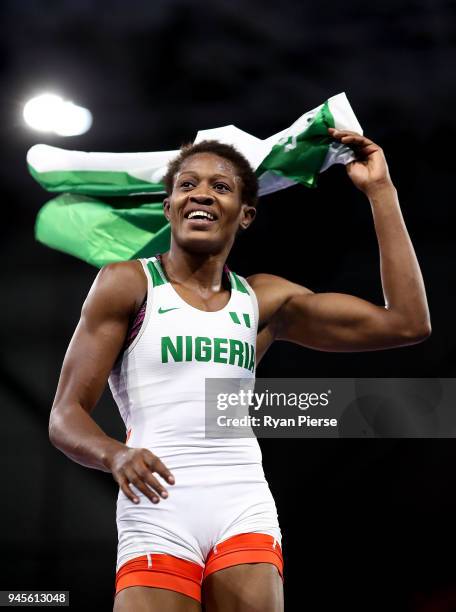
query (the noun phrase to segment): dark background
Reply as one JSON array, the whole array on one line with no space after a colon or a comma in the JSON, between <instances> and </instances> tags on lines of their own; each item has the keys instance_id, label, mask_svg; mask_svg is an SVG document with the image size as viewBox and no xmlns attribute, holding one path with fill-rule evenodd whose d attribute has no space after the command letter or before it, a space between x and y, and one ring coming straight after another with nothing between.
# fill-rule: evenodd
<instances>
[{"instance_id":1,"label":"dark background","mask_svg":"<svg viewBox=\"0 0 456 612\"><path fill-rule=\"evenodd\" d=\"M48 443L47 422L64 354L79 317L81 305L98 270L78 260L37 243L32 232L37 211L49 197L26 173L26 149L38 142L91 151L148 151L173 149L194 138L197 130L231 124L265 139L333 95L344 90L366 134L384 148L426 284L433 328L432 336L422 344L378 352L331 354L277 342L256 371L262 377L451 377L456 375L453 317L455 305L452 180L456 124L452 116L455 100L456 30L454 4L442 0L314 2L263 2L175 0L111 2L75 0L2 2L2 35L0 42L2 141L2 352L0 366L2 500L0 548L2 559L0 589L69 589L72 609L112 610L116 549L115 504L117 488L111 476L73 463ZM276 440L261 440L265 471L277 504L284 541L286 609L319 611L340 609L437 611L456 610L454 464L456 450L452 440L408 439ZM231 252L229 265L243 276L256 272L276 273L317 291L350 293L383 306L378 251L369 203L338 165L322 175L315 191L298 186L261 199L257 221ZM29 97L50 89L92 110L95 125L81 137L61 138L34 133L23 125L22 106ZM107 433L124 440L124 428L108 391L93 415Z\"/></svg>"}]
</instances>

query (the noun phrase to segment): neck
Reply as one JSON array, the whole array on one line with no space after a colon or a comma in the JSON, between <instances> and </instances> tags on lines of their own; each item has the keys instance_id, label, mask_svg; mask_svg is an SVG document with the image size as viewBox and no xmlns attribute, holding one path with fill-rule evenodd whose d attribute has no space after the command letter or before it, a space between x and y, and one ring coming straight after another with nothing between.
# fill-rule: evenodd
<instances>
[{"instance_id":1,"label":"neck","mask_svg":"<svg viewBox=\"0 0 456 612\"><path fill-rule=\"evenodd\" d=\"M222 285L223 271L226 259L226 253L213 254L201 253L194 253L186 251L181 248L172 240L170 250L162 255L162 260L168 277L171 282L202 292L218 292L222 290Z\"/></svg>"}]
</instances>

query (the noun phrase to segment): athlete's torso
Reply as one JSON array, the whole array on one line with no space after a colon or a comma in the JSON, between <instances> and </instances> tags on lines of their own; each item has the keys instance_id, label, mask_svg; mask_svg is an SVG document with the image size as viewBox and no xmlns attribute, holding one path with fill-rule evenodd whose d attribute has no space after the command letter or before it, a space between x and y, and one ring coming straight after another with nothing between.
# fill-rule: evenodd
<instances>
[{"instance_id":1,"label":"athlete's torso","mask_svg":"<svg viewBox=\"0 0 456 612\"><path fill-rule=\"evenodd\" d=\"M205 438L205 378L234 378L253 379L255 375L255 350L258 320L258 307L255 294L245 279L229 271L231 295L227 305L216 312L199 310L187 303L168 282L158 259L152 257L140 260L146 274L148 286L144 318L138 333L116 364L109 377L109 384L129 435L128 446L148 448L162 459L169 469L202 465L236 465L261 463L261 453L256 438Z\"/></svg>"}]
</instances>

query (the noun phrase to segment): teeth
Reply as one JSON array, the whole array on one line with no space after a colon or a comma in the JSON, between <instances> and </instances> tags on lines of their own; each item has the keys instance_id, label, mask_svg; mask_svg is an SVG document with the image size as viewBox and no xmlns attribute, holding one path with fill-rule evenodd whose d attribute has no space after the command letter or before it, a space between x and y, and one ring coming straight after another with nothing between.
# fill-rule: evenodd
<instances>
[{"instance_id":1,"label":"teeth","mask_svg":"<svg viewBox=\"0 0 456 612\"><path fill-rule=\"evenodd\" d=\"M212 214L205 211L193 211L188 215L188 219L190 219L197 216L201 216L209 219L210 220L214 220L214 216Z\"/></svg>"}]
</instances>

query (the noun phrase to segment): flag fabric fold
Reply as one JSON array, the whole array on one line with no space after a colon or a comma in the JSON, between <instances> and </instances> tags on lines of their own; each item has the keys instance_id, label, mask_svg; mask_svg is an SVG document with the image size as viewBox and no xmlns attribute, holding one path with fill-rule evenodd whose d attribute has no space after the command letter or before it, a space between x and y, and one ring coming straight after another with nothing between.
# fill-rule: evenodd
<instances>
[{"instance_id":1,"label":"flag fabric fold","mask_svg":"<svg viewBox=\"0 0 456 612\"><path fill-rule=\"evenodd\" d=\"M124 261L169 249L170 227L163 214L162 203L165 191L162 181L169 161L178 155L178 150L143 153L95 153L66 150L45 145L35 145L27 153L27 164L32 177L47 191L61 194L44 205L38 214L35 226L35 239L50 247L70 254L98 267L116 261ZM232 125L198 132L194 142L212 139L235 146L250 162L258 177L260 197L298 183L315 188L318 175L335 163L347 164L355 158L353 150L329 137L327 127L363 132L344 93L340 93L303 115L288 128L264 140L259 139Z\"/></svg>"}]
</instances>

